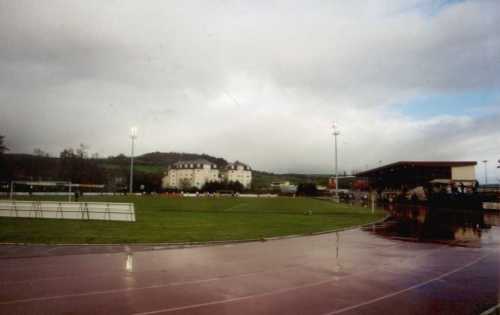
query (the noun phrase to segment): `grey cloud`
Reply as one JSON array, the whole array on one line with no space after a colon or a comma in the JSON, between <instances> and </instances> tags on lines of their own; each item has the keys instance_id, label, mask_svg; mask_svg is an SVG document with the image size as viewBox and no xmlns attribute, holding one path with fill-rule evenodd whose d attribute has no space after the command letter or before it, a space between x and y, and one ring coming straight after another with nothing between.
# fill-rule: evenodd
<instances>
[{"instance_id":1,"label":"grey cloud","mask_svg":"<svg viewBox=\"0 0 500 315\"><path fill-rule=\"evenodd\" d=\"M137 125L140 130L138 151L195 151L244 160L258 168L281 171L328 172L331 168L331 139L329 128L333 119L343 126L343 168L348 170L398 158L462 158L496 154L483 142L498 135L498 115L482 118L436 119L422 123L393 114L394 107L412 97L428 94L500 89L500 33L496 30L500 16L500 4L496 1L467 1L436 8L435 1L333 1L329 2L277 1L220 2L188 1L116 2L51 0L43 4L33 1L0 1L0 133L5 134L12 150L30 152L37 146L56 154L59 149L83 142L105 155L127 152L127 127ZM451 144L465 139L464 143L481 145L459 146Z\"/></svg>"}]
</instances>

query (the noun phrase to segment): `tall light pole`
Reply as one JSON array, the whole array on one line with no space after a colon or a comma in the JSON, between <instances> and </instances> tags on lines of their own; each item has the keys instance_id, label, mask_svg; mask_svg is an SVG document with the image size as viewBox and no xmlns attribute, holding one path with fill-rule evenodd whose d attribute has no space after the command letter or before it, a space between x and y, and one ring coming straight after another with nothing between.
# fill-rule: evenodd
<instances>
[{"instance_id":1,"label":"tall light pole","mask_svg":"<svg viewBox=\"0 0 500 315\"><path fill-rule=\"evenodd\" d=\"M340 134L340 132L335 122L332 126L333 130L334 139L335 151L335 197L337 202L339 202L339 198L338 191L339 188L338 183L338 151L337 138Z\"/></svg>"},{"instance_id":2,"label":"tall light pole","mask_svg":"<svg viewBox=\"0 0 500 315\"><path fill-rule=\"evenodd\" d=\"M498 162L497 169L500 169L500 159L498 159L497 164ZM497 178L497 179L500 184L500 178Z\"/></svg>"},{"instance_id":3,"label":"tall light pole","mask_svg":"<svg viewBox=\"0 0 500 315\"><path fill-rule=\"evenodd\" d=\"M131 139L131 153L130 172L129 191L129 193L133 194L133 169L134 163L134 144L135 140L137 137L137 127L133 127L130 129L130 133L129 135Z\"/></svg>"},{"instance_id":4,"label":"tall light pole","mask_svg":"<svg viewBox=\"0 0 500 315\"><path fill-rule=\"evenodd\" d=\"M487 186L488 182L487 167L488 160L483 160L482 162L484 163L484 167L485 183Z\"/></svg>"}]
</instances>

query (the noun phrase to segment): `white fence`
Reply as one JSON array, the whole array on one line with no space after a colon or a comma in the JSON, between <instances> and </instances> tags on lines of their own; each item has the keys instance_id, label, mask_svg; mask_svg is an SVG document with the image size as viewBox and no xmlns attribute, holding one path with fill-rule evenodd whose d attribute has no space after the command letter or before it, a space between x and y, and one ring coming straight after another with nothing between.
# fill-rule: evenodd
<instances>
[{"instance_id":1,"label":"white fence","mask_svg":"<svg viewBox=\"0 0 500 315\"><path fill-rule=\"evenodd\" d=\"M44 201L28 201L6 200L0 200L0 216L5 217L47 218L54 219L68 219L91 220L126 221L135 222L135 211L133 203L115 203L93 202L66 202Z\"/></svg>"}]
</instances>

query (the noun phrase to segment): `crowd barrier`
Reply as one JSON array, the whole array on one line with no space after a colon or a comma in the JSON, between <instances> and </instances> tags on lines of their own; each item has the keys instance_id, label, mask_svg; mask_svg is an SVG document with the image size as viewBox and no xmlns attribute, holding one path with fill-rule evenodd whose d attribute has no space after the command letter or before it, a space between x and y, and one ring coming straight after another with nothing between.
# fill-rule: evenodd
<instances>
[{"instance_id":1,"label":"crowd barrier","mask_svg":"<svg viewBox=\"0 0 500 315\"><path fill-rule=\"evenodd\" d=\"M45 218L56 219L69 219L92 220L123 221L135 222L135 211L133 203L116 203L94 202L66 202L44 201L29 201L7 200L0 200L0 216L5 217Z\"/></svg>"}]
</instances>

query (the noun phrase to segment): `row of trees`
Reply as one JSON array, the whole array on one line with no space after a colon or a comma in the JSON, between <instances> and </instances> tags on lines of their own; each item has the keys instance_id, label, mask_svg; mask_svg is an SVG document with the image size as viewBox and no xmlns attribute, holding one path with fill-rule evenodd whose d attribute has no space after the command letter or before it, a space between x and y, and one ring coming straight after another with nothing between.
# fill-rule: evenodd
<instances>
[{"instance_id":1,"label":"row of trees","mask_svg":"<svg viewBox=\"0 0 500 315\"><path fill-rule=\"evenodd\" d=\"M297 195L302 196L318 196L320 193L317 188L317 187L316 183L299 183L297 187Z\"/></svg>"},{"instance_id":2,"label":"row of trees","mask_svg":"<svg viewBox=\"0 0 500 315\"><path fill-rule=\"evenodd\" d=\"M102 183L106 180L106 175L104 170L98 166L98 159L97 155L89 156L88 147L82 144L77 149L69 148L65 149L59 154L59 159L52 157L47 153L40 149L35 149L33 154L18 154L4 155L8 149L4 143L5 136L0 136L0 179L6 181L14 179L21 180L56 180L71 181L75 183Z\"/></svg>"},{"instance_id":3,"label":"row of trees","mask_svg":"<svg viewBox=\"0 0 500 315\"><path fill-rule=\"evenodd\" d=\"M77 183L102 183L106 181L106 176L105 172L98 164L98 156L94 155L90 158L88 151L88 147L80 143L80 145L77 149L69 148L65 149L60 153L59 160L59 178Z\"/></svg>"},{"instance_id":4,"label":"row of trees","mask_svg":"<svg viewBox=\"0 0 500 315\"><path fill-rule=\"evenodd\" d=\"M16 155L7 161L4 154L8 149L4 143L4 136L0 136L0 180L20 179L35 180L61 180L81 183L106 184L109 190L115 191L128 189L129 171L130 158L122 154L105 159L99 158L98 154L90 154L88 147L82 144L76 148L66 148L59 154L59 158L52 157L41 149L35 149L32 155ZM149 173L136 171L134 175L134 191L160 191L163 174L161 172ZM221 191L243 192L244 187L241 183L237 182L207 182L200 191L211 193ZM303 183L298 185L297 194L302 195L314 196L319 194L314 183ZM155 153L147 157L153 159L163 158L165 154ZM187 191L193 190L188 180L182 190Z\"/></svg>"},{"instance_id":5,"label":"row of trees","mask_svg":"<svg viewBox=\"0 0 500 315\"><path fill-rule=\"evenodd\" d=\"M202 192L206 192L213 193L223 191L228 191L241 193L244 189L244 186L238 181L230 181L228 182L208 182L204 184L201 190Z\"/></svg>"},{"instance_id":6,"label":"row of trees","mask_svg":"<svg viewBox=\"0 0 500 315\"><path fill-rule=\"evenodd\" d=\"M5 162L4 153L9 150L8 149L6 145L4 143L4 136L2 135L0 135L0 180L4 177L6 176L7 170L6 164Z\"/></svg>"},{"instance_id":7,"label":"row of trees","mask_svg":"<svg viewBox=\"0 0 500 315\"><path fill-rule=\"evenodd\" d=\"M225 191L228 192L236 192L240 193L244 191L245 187L238 181L220 182L208 182L203 185L201 189L196 188L191 186L189 180L186 180L185 186L181 186L181 190L191 192L199 191L200 192L207 192L212 193ZM298 184L296 194L300 196L319 196L320 192L317 188L316 183L310 182Z\"/></svg>"},{"instance_id":8,"label":"row of trees","mask_svg":"<svg viewBox=\"0 0 500 315\"><path fill-rule=\"evenodd\" d=\"M8 151L8 149L4 143L4 136L0 135L0 156L3 156L4 152L7 151Z\"/></svg>"},{"instance_id":9,"label":"row of trees","mask_svg":"<svg viewBox=\"0 0 500 315\"><path fill-rule=\"evenodd\" d=\"M8 149L4 143L5 136L0 136L0 182L7 182L14 179L19 180L45 180L70 181L74 183L93 184L102 184L106 185L106 189L112 191L123 191L128 190L129 170L130 159L123 154L109 159L100 158L97 153L91 154L88 146L81 144L75 148L67 148L60 152L59 157L53 157L48 153L38 148L33 151L33 154L4 154ZM134 175L134 190L148 192L161 190L162 173L152 173L136 171Z\"/></svg>"}]
</instances>

